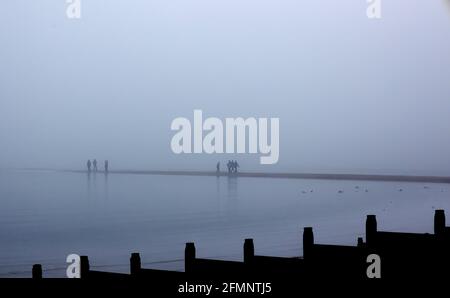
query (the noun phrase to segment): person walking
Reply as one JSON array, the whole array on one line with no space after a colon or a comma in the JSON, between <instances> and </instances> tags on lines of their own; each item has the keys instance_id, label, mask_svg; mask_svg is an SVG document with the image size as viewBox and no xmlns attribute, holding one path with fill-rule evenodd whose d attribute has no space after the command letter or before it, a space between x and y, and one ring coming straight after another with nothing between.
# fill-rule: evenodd
<instances>
[{"instance_id":1,"label":"person walking","mask_svg":"<svg viewBox=\"0 0 450 298\"><path fill-rule=\"evenodd\" d=\"M89 159L87 162L87 166L88 172L91 172L91 162Z\"/></svg>"},{"instance_id":2,"label":"person walking","mask_svg":"<svg viewBox=\"0 0 450 298\"><path fill-rule=\"evenodd\" d=\"M93 168L94 172L97 172L98 170L97 165L97 161L95 158L93 161Z\"/></svg>"},{"instance_id":3,"label":"person walking","mask_svg":"<svg viewBox=\"0 0 450 298\"><path fill-rule=\"evenodd\" d=\"M108 160L105 160L104 165L104 169L105 173L108 173L109 168L109 164Z\"/></svg>"}]
</instances>

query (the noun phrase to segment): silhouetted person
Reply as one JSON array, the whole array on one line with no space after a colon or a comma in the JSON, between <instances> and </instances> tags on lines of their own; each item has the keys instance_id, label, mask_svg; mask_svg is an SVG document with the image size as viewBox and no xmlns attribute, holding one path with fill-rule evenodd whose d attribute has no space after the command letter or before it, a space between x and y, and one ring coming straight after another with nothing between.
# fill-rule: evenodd
<instances>
[{"instance_id":1,"label":"silhouetted person","mask_svg":"<svg viewBox=\"0 0 450 298\"><path fill-rule=\"evenodd\" d=\"M230 159L227 163L228 173L231 173L232 171L232 163Z\"/></svg>"},{"instance_id":2,"label":"silhouetted person","mask_svg":"<svg viewBox=\"0 0 450 298\"><path fill-rule=\"evenodd\" d=\"M237 173L238 171L239 165L236 159L234 162L234 172Z\"/></svg>"},{"instance_id":3,"label":"silhouetted person","mask_svg":"<svg viewBox=\"0 0 450 298\"><path fill-rule=\"evenodd\" d=\"M229 160L227 165L228 167L228 173L233 173L233 161L231 160Z\"/></svg>"},{"instance_id":4,"label":"silhouetted person","mask_svg":"<svg viewBox=\"0 0 450 298\"><path fill-rule=\"evenodd\" d=\"M94 172L97 172L98 168L97 167L97 162L95 158L93 161L93 168Z\"/></svg>"},{"instance_id":5,"label":"silhouetted person","mask_svg":"<svg viewBox=\"0 0 450 298\"><path fill-rule=\"evenodd\" d=\"M89 160L88 159L87 164L88 172L92 171L91 170L91 161Z\"/></svg>"},{"instance_id":6,"label":"silhouetted person","mask_svg":"<svg viewBox=\"0 0 450 298\"><path fill-rule=\"evenodd\" d=\"M217 162L216 167L216 172L219 173L220 171L220 162Z\"/></svg>"},{"instance_id":7,"label":"silhouetted person","mask_svg":"<svg viewBox=\"0 0 450 298\"><path fill-rule=\"evenodd\" d=\"M109 168L109 164L108 160L105 160L104 165L104 169L106 174L107 173Z\"/></svg>"}]
</instances>

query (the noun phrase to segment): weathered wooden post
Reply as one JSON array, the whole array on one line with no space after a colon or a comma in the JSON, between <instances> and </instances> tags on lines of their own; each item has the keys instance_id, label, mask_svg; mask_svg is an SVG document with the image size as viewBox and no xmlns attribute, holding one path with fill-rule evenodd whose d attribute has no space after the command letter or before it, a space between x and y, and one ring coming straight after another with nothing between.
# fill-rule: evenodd
<instances>
[{"instance_id":1,"label":"weathered wooden post","mask_svg":"<svg viewBox=\"0 0 450 298\"><path fill-rule=\"evenodd\" d=\"M249 238L244 240L244 263L247 264L252 264L254 260L254 246L253 239Z\"/></svg>"},{"instance_id":2,"label":"weathered wooden post","mask_svg":"<svg viewBox=\"0 0 450 298\"><path fill-rule=\"evenodd\" d=\"M435 210L434 221L434 234L439 236L445 234L445 228L446 230L445 223L446 225L445 211L441 209L437 210Z\"/></svg>"},{"instance_id":3,"label":"weathered wooden post","mask_svg":"<svg viewBox=\"0 0 450 298\"><path fill-rule=\"evenodd\" d=\"M374 215L367 215L366 224L366 243L368 247L373 247L375 244L377 229L377 223L376 216Z\"/></svg>"},{"instance_id":4,"label":"weathered wooden post","mask_svg":"<svg viewBox=\"0 0 450 298\"><path fill-rule=\"evenodd\" d=\"M139 273L141 269L141 263L140 254L138 253L133 253L131 254L130 263L130 274L133 276L137 276Z\"/></svg>"},{"instance_id":5,"label":"weathered wooden post","mask_svg":"<svg viewBox=\"0 0 450 298\"><path fill-rule=\"evenodd\" d=\"M80 256L80 277L81 279L85 279L88 278L89 274L90 267L89 262L88 256Z\"/></svg>"},{"instance_id":6,"label":"weathered wooden post","mask_svg":"<svg viewBox=\"0 0 450 298\"><path fill-rule=\"evenodd\" d=\"M41 264L34 264L32 267L32 279L42 279L42 268Z\"/></svg>"},{"instance_id":7,"label":"weathered wooden post","mask_svg":"<svg viewBox=\"0 0 450 298\"><path fill-rule=\"evenodd\" d=\"M194 272L195 269L194 265L195 266L196 251L195 246L193 242L188 242L190 243L186 243L185 250L185 271L186 273L190 273Z\"/></svg>"},{"instance_id":8,"label":"weathered wooden post","mask_svg":"<svg viewBox=\"0 0 450 298\"><path fill-rule=\"evenodd\" d=\"M313 249L314 241L313 228L311 227L304 227L303 238L303 258L306 260L311 258Z\"/></svg>"},{"instance_id":9,"label":"weathered wooden post","mask_svg":"<svg viewBox=\"0 0 450 298\"><path fill-rule=\"evenodd\" d=\"M364 245L363 239L362 237L358 237L357 242L357 247L362 248Z\"/></svg>"}]
</instances>

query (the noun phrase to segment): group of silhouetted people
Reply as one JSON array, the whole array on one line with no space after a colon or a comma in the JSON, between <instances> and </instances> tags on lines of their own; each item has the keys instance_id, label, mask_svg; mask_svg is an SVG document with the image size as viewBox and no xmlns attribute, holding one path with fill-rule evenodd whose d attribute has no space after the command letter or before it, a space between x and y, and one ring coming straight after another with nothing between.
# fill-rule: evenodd
<instances>
[{"instance_id":1,"label":"group of silhouetted people","mask_svg":"<svg viewBox=\"0 0 450 298\"><path fill-rule=\"evenodd\" d=\"M91 172L92 169L94 173L98 171L97 160L95 159L91 162L89 159L87 162L87 166L88 172ZM107 173L109 169L109 164L108 160L105 160L104 165L104 172Z\"/></svg>"},{"instance_id":2,"label":"group of silhouetted people","mask_svg":"<svg viewBox=\"0 0 450 298\"><path fill-rule=\"evenodd\" d=\"M234 160L229 160L227 164L228 172L229 173L237 173L238 171L239 165L237 161L236 160L232 161Z\"/></svg>"},{"instance_id":3,"label":"group of silhouetted people","mask_svg":"<svg viewBox=\"0 0 450 298\"><path fill-rule=\"evenodd\" d=\"M237 161L235 160L230 160L227 162L228 174L235 173L239 172L238 171L239 165ZM216 167L216 172L219 176L220 172L220 162L217 162Z\"/></svg>"}]
</instances>

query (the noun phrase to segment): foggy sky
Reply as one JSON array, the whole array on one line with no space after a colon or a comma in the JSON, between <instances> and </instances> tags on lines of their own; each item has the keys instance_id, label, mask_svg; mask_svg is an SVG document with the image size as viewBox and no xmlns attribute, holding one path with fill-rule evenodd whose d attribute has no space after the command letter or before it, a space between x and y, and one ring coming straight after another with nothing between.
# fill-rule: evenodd
<instances>
[{"instance_id":1,"label":"foggy sky","mask_svg":"<svg viewBox=\"0 0 450 298\"><path fill-rule=\"evenodd\" d=\"M82 20L66 19L64 0L3 1L0 7L0 168L27 167L82 168L88 158L109 159L111 168L172 169L214 169L217 160L239 159L242 170L293 171L338 171L450 174L450 13L443 0L383 0L382 20L366 19L366 0L156 0L82 0ZM224 155L174 155L169 146L174 133L169 126L175 117L193 118L193 109L202 109L205 117L280 117L280 158L277 165L259 166L259 155L228 156Z\"/></svg>"}]
</instances>

